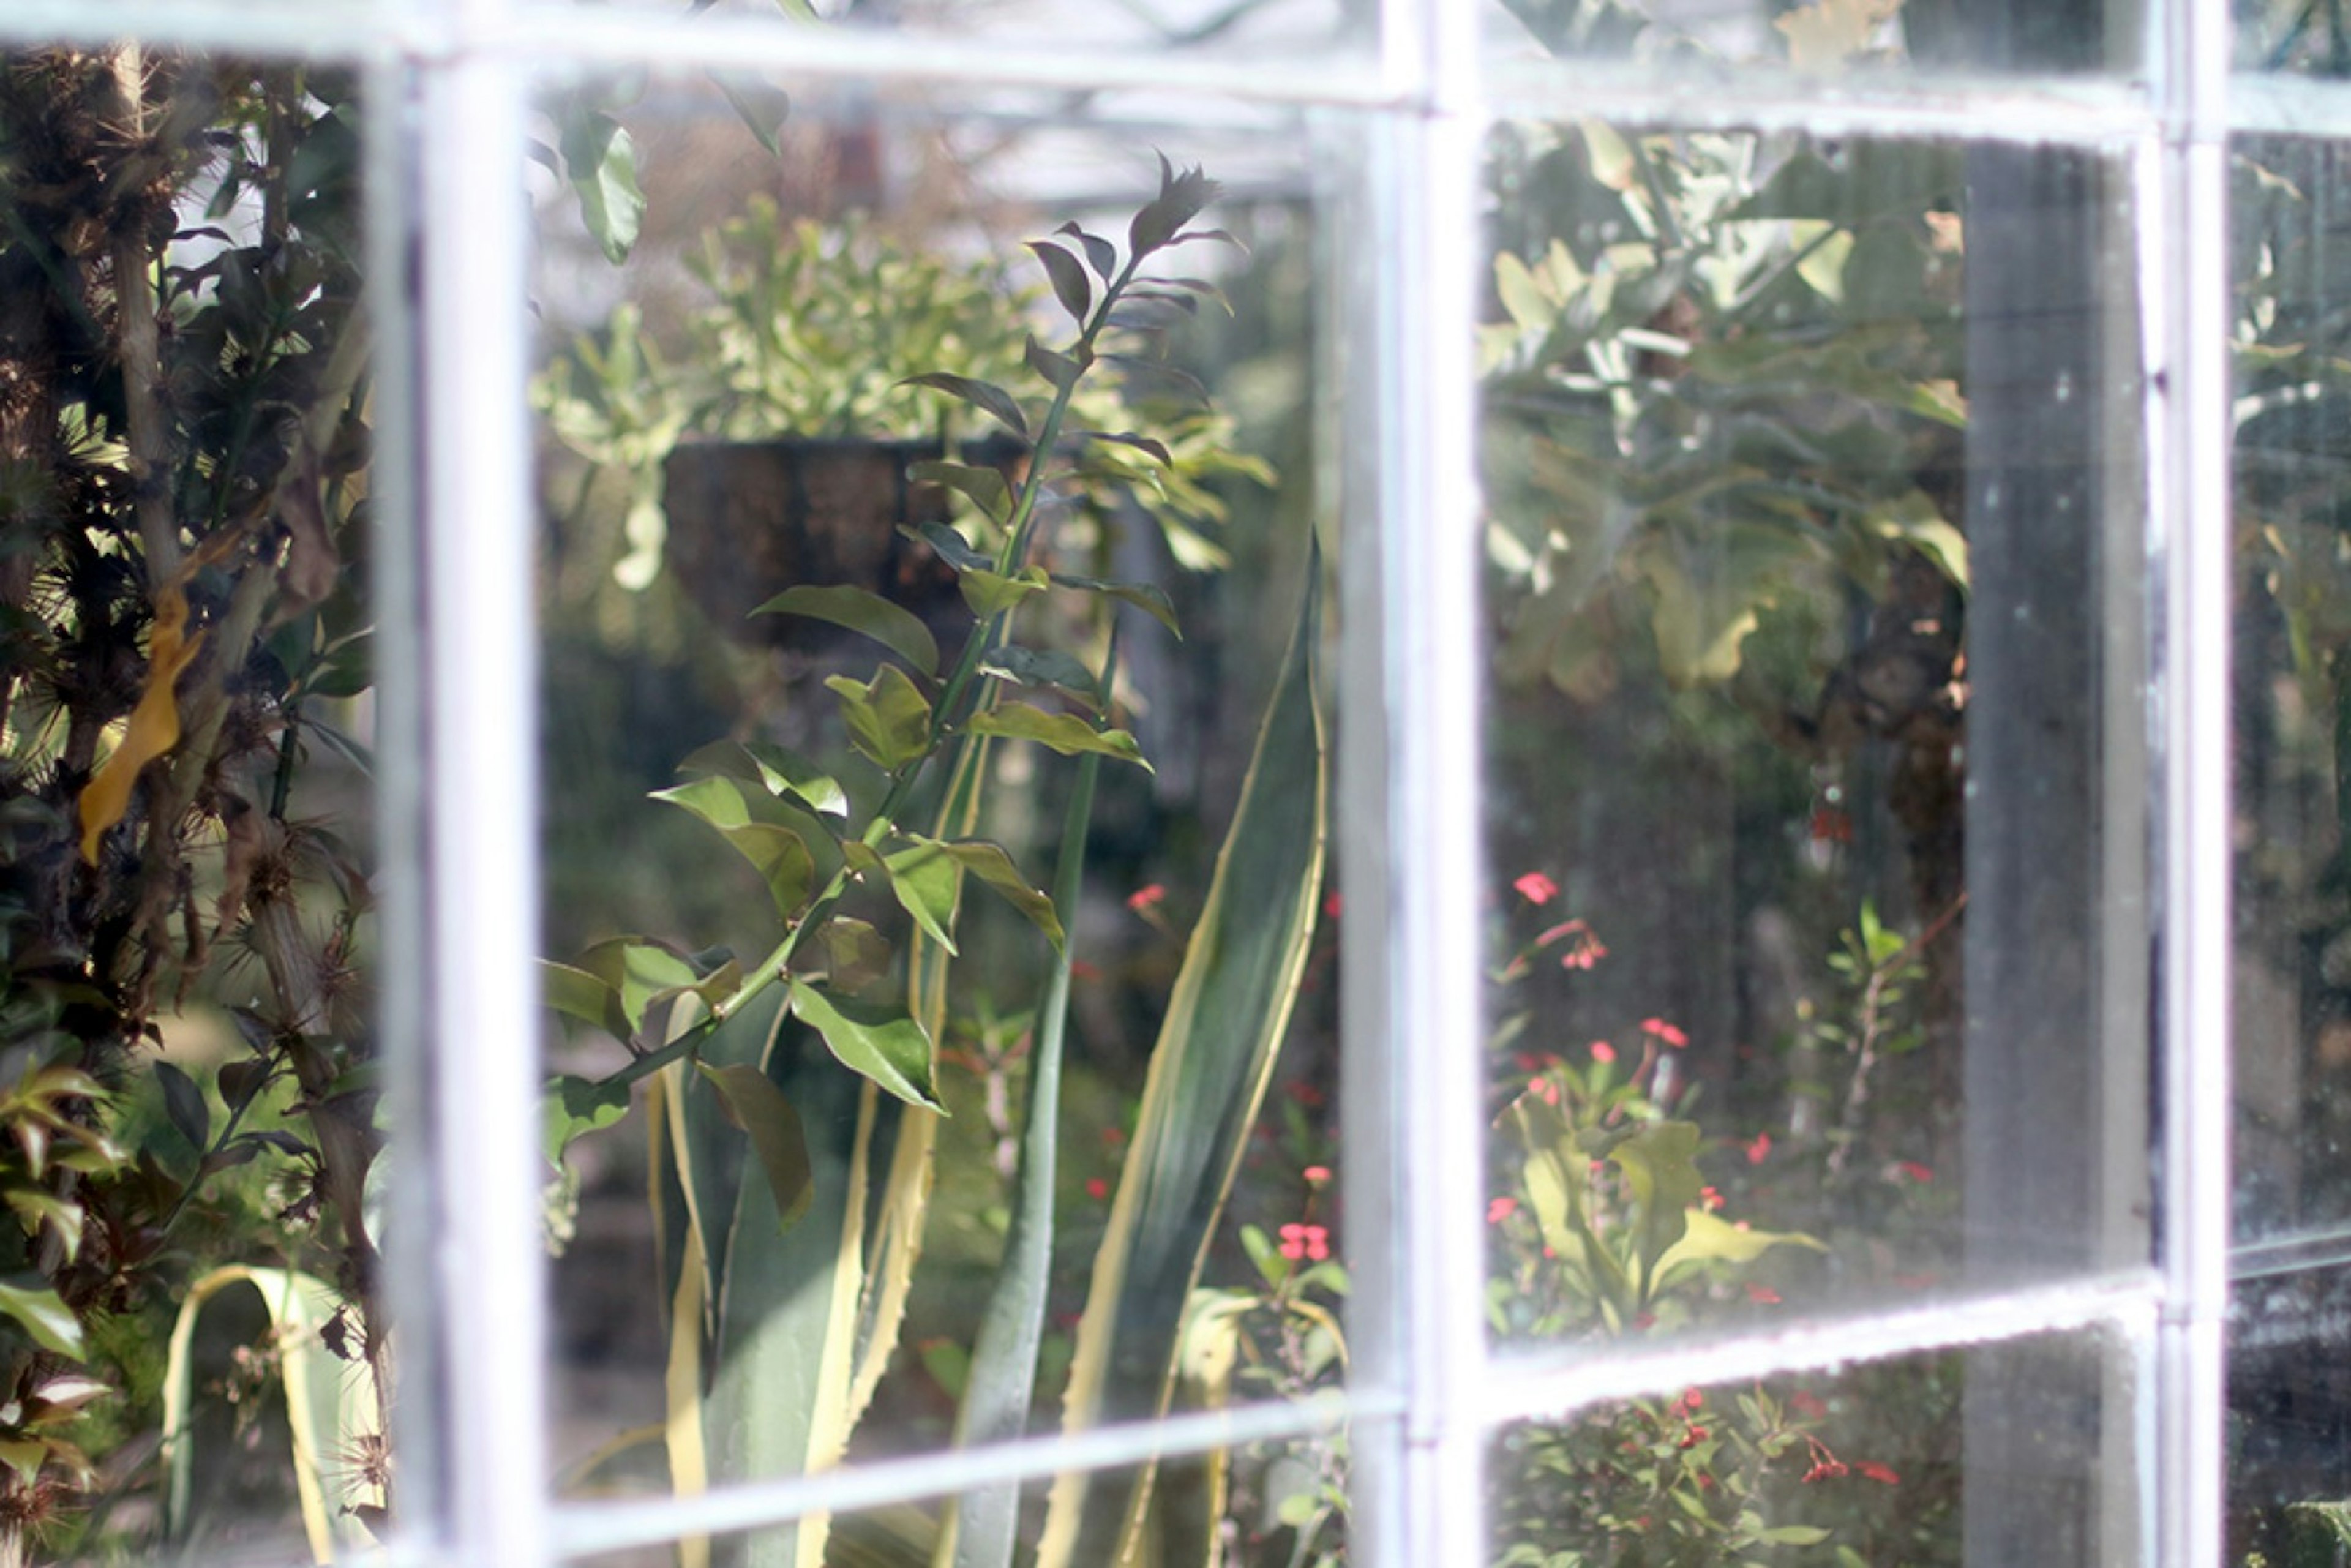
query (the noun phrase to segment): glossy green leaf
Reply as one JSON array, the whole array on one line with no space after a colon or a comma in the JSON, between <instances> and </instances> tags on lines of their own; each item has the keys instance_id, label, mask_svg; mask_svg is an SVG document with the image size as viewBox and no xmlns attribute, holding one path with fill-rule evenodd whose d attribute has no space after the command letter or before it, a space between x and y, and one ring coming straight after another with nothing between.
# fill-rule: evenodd
<instances>
[{"instance_id":1,"label":"glossy green leaf","mask_svg":"<svg viewBox=\"0 0 2351 1568\"><path fill-rule=\"evenodd\" d=\"M917 1021L903 1014L892 1014L828 996L804 981L789 981L792 1012L820 1034L838 1061L909 1104L944 1113L933 1086L933 1044Z\"/></svg>"},{"instance_id":2,"label":"glossy green leaf","mask_svg":"<svg viewBox=\"0 0 2351 1568\"><path fill-rule=\"evenodd\" d=\"M883 643L925 676L937 674L938 655L935 641L924 622L912 612L864 589L848 585L802 586L791 588L755 608L753 615L771 613L792 614L823 621L859 632Z\"/></svg>"},{"instance_id":3,"label":"glossy green leaf","mask_svg":"<svg viewBox=\"0 0 2351 1568\"><path fill-rule=\"evenodd\" d=\"M917 482L941 485L966 496L987 517L1000 525L1010 516L1013 497L1001 472L992 467L938 460L928 460L914 463L908 467L909 477ZM965 551L952 556L940 552L952 565L966 568ZM942 524L929 525L953 536L954 530ZM981 564L993 565L979 557Z\"/></svg>"},{"instance_id":4,"label":"glossy green leaf","mask_svg":"<svg viewBox=\"0 0 2351 1568\"><path fill-rule=\"evenodd\" d=\"M892 853L883 861L893 897L912 915L920 930L951 955L957 951L952 936L961 888L960 868L956 862L919 848Z\"/></svg>"},{"instance_id":5,"label":"glossy green leaf","mask_svg":"<svg viewBox=\"0 0 2351 1568\"><path fill-rule=\"evenodd\" d=\"M824 922L816 937L824 953L828 970L828 983L836 992L854 993L887 974L893 957L893 946L870 923L838 914Z\"/></svg>"},{"instance_id":6,"label":"glossy green leaf","mask_svg":"<svg viewBox=\"0 0 2351 1568\"><path fill-rule=\"evenodd\" d=\"M625 1041L634 1031L622 1008L619 992L602 978L580 969L542 959L539 967L544 1003L558 1012L590 1024Z\"/></svg>"},{"instance_id":7,"label":"glossy green leaf","mask_svg":"<svg viewBox=\"0 0 2351 1568\"><path fill-rule=\"evenodd\" d=\"M1084 367L1075 359L1047 348L1031 337L1028 341L1023 357L1028 366L1059 392L1067 392L1082 376Z\"/></svg>"},{"instance_id":8,"label":"glossy green leaf","mask_svg":"<svg viewBox=\"0 0 2351 1568\"><path fill-rule=\"evenodd\" d=\"M1133 736L1120 729L1099 730L1083 719L1069 714L1050 713L1026 705L1008 704L974 715L967 727L972 734L1034 741L1064 755L1100 754L1151 770Z\"/></svg>"},{"instance_id":9,"label":"glossy green leaf","mask_svg":"<svg viewBox=\"0 0 2351 1568\"><path fill-rule=\"evenodd\" d=\"M813 897L819 881L813 852L802 835L789 828L763 822L754 822L726 831L725 837L758 871L780 915L789 921Z\"/></svg>"},{"instance_id":10,"label":"glossy green leaf","mask_svg":"<svg viewBox=\"0 0 2351 1568\"><path fill-rule=\"evenodd\" d=\"M1260 1108L1297 994L1319 908L1325 840L1326 756L1316 695L1317 594L1310 588L1276 685L1205 904L1190 937L1150 1062L1134 1137L1093 1269L1064 1408L1066 1431L1163 1415L1173 1394L1180 1322ZM1063 1475L1053 1487L1037 1568L1094 1568L1117 1562L1151 1486L1148 1469L1126 1485L1124 1507L1089 1504L1092 1491L1107 1483L1089 1475Z\"/></svg>"},{"instance_id":11,"label":"glossy green leaf","mask_svg":"<svg viewBox=\"0 0 2351 1568\"><path fill-rule=\"evenodd\" d=\"M799 1115L760 1066L746 1063L715 1065L696 1063L704 1077L718 1091L729 1121L747 1134L770 1188L779 1228L788 1229L804 1216L814 1194L809 1151Z\"/></svg>"},{"instance_id":12,"label":"glossy green leaf","mask_svg":"<svg viewBox=\"0 0 2351 1568\"><path fill-rule=\"evenodd\" d=\"M210 1112L203 1090L181 1069L168 1061L156 1061L153 1070L163 1097L167 1119L193 1149L201 1153L208 1146Z\"/></svg>"},{"instance_id":13,"label":"glossy green leaf","mask_svg":"<svg viewBox=\"0 0 2351 1568\"><path fill-rule=\"evenodd\" d=\"M615 1124L627 1114L631 1103L631 1086L598 1082L569 1073L549 1080L542 1104L542 1149L549 1164L559 1166L569 1144L578 1137Z\"/></svg>"},{"instance_id":14,"label":"glossy green leaf","mask_svg":"<svg viewBox=\"0 0 2351 1568\"><path fill-rule=\"evenodd\" d=\"M1115 248L1109 241L1084 230L1075 221L1063 224L1053 232L1076 239L1084 251L1088 261L1101 279L1106 283L1114 279L1118 267L1118 259Z\"/></svg>"},{"instance_id":15,"label":"glossy green leaf","mask_svg":"<svg viewBox=\"0 0 2351 1568\"><path fill-rule=\"evenodd\" d=\"M16 1322L34 1341L46 1349L79 1362L84 1355L83 1332L78 1319L53 1290L28 1274L12 1281L0 1281L0 1314Z\"/></svg>"},{"instance_id":16,"label":"glossy green leaf","mask_svg":"<svg viewBox=\"0 0 2351 1568\"><path fill-rule=\"evenodd\" d=\"M636 241L645 209L645 198L637 180L633 143L625 129L612 117L582 104L575 104L565 114L560 145L570 183L579 198L583 222L609 260L616 265L625 260Z\"/></svg>"},{"instance_id":17,"label":"glossy green leaf","mask_svg":"<svg viewBox=\"0 0 2351 1568\"><path fill-rule=\"evenodd\" d=\"M1657 1258L1652 1270L1652 1294L1671 1285L1685 1271L1708 1260L1748 1264L1776 1247L1793 1246L1825 1253L1827 1246L1809 1235L1792 1232L1774 1232L1736 1226L1698 1206L1687 1212L1684 1234Z\"/></svg>"},{"instance_id":18,"label":"glossy green leaf","mask_svg":"<svg viewBox=\"0 0 2351 1568\"><path fill-rule=\"evenodd\" d=\"M853 745L886 770L894 771L925 754L929 745L930 705L904 674L894 665L884 664L871 684L862 685L847 676L830 676L824 684L840 696L843 715Z\"/></svg>"},{"instance_id":19,"label":"glossy green leaf","mask_svg":"<svg viewBox=\"0 0 2351 1568\"><path fill-rule=\"evenodd\" d=\"M1055 689L1085 704L1090 708L1095 706L1098 683L1092 672L1072 655L1059 650L1041 650L1007 644L984 654L979 668L985 674L1031 687Z\"/></svg>"},{"instance_id":20,"label":"glossy green leaf","mask_svg":"<svg viewBox=\"0 0 2351 1568\"><path fill-rule=\"evenodd\" d=\"M766 741L737 742L726 739L700 747L678 765L677 772L689 778L714 773L745 783L757 783L773 796L795 798L813 810L840 818L847 814L848 798L838 781L813 761L792 749Z\"/></svg>"},{"instance_id":21,"label":"glossy green leaf","mask_svg":"<svg viewBox=\"0 0 2351 1568\"><path fill-rule=\"evenodd\" d=\"M901 384L919 385L948 393L986 412L1023 440L1031 439L1027 421L1017 401L1002 388L987 382L947 372L928 372L905 379Z\"/></svg>"},{"instance_id":22,"label":"glossy green leaf","mask_svg":"<svg viewBox=\"0 0 2351 1568\"><path fill-rule=\"evenodd\" d=\"M916 536L929 545L940 559L958 571L977 570L993 570L996 565L995 559L976 549L955 529L945 523L926 522L914 531Z\"/></svg>"},{"instance_id":23,"label":"glossy green leaf","mask_svg":"<svg viewBox=\"0 0 2351 1568\"><path fill-rule=\"evenodd\" d=\"M943 860L978 878L1039 928L1058 951L1064 944L1064 932L1050 898L1029 883L1006 850L999 844L981 840L942 841L910 835L914 847L890 856L893 876L901 876L928 862Z\"/></svg>"},{"instance_id":24,"label":"glossy green leaf","mask_svg":"<svg viewBox=\"0 0 2351 1568\"><path fill-rule=\"evenodd\" d=\"M1181 633L1173 605L1165 591L1155 585L1122 582L1055 572L1050 578L1055 586L1104 594L1141 609L1179 637Z\"/></svg>"},{"instance_id":25,"label":"glossy green leaf","mask_svg":"<svg viewBox=\"0 0 2351 1568\"><path fill-rule=\"evenodd\" d=\"M1082 264L1071 252L1050 241L1032 241L1026 244L1044 267L1057 300L1080 327L1083 327L1091 312L1092 301L1092 283Z\"/></svg>"},{"instance_id":26,"label":"glossy green leaf","mask_svg":"<svg viewBox=\"0 0 2351 1568\"><path fill-rule=\"evenodd\" d=\"M1045 569L1031 564L1014 576L1002 576L992 570L974 570L962 573L959 584L964 599L976 616L984 620L1012 611L1030 596L1045 590L1050 585Z\"/></svg>"}]
</instances>

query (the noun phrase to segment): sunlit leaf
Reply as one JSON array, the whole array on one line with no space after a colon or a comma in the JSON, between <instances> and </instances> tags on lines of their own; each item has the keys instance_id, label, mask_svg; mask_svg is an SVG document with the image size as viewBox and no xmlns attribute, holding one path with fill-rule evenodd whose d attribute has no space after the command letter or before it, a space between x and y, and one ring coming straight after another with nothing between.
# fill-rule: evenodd
<instances>
[{"instance_id":1,"label":"sunlit leaf","mask_svg":"<svg viewBox=\"0 0 2351 1568\"><path fill-rule=\"evenodd\" d=\"M1133 735L1119 729L1100 730L1082 718L1069 714L1050 713L1022 704L1008 704L973 715L967 727L972 734L1034 741L1069 757L1093 752L1152 770Z\"/></svg>"},{"instance_id":2,"label":"sunlit leaf","mask_svg":"<svg viewBox=\"0 0 2351 1568\"><path fill-rule=\"evenodd\" d=\"M810 586L795 586L758 606L751 614L792 614L823 621L854 630L884 644L926 677L937 674L938 654L935 638L921 620L910 612L866 590L848 585Z\"/></svg>"},{"instance_id":3,"label":"sunlit leaf","mask_svg":"<svg viewBox=\"0 0 2351 1568\"><path fill-rule=\"evenodd\" d=\"M1057 950L1063 945L1064 933L1050 897L1029 883L1002 845L981 840L942 841L911 835L914 847L890 856L893 876L901 876L932 860L944 860L979 878L1040 929Z\"/></svg>"},{"instance_id":4,"label":"sunlit leaf","mask_svg":"<svg viewBox=\"0 0 2351 1568\"><path fill-rule=\"evenodd\" d=\"M637 239L646 204L637 178L633 143L627 131L611 115L577 102L565 112L560 144L569 180L579 199L584 225L610 261L617 265L625 260Z\"/></svg>"},{"instance_id":5,"label":"sunlit leaf","mask_svg":"<svg viewBox=\"0 0 2351 1568\"><path fill-rule=\"evenodd\" d=\"M789 981L792 1012L819 1032L837 1059L899 1099L931 1111L945 1113L933 1088L933 1045L917 1021L903 1014L891 1014L830 997L801 980Z\"/></svg>"},{"instance_id":6,"label":"sunlit leaf","mask_svg":"<svg viewBox=\"0 0 2351 1568\"><path fill-rule=\"evenodd\" d=\"M185 635L189 607L178 587L167 587L159 593L150 639L147 672L140 696L126 723L122 739L82 790L78 802L81 855L86 863L96 864L99 840L126 813L138 775L151 762L170 751L180 740L181 722L173 689L176 680L199 652L205 634Z\"/></svg>"},{"instance_id":7,"label":"sunlit leaf","mask_svg":"<svg viewBox=\"0 0 2351 1568\"><path fill-rule=\"evenodd\" d=\"M894 771L925 754L930 742L931 706L899 667L884 664L870 685L862 685L849 676L829 676L825 685L840 696L843 716L854 746L887 770Z\"/></svg>"},{"instance_id":8,"label":"sunlit leaf","mask_svg":"<svg viewBox=\"0 0 2351 1568\"><path fill-rule=\"evenodd\" d=\"M565 1074L549 1081L542 1103L542 1148L549 1164L559 1166L569 1144L580 1136L613 1124L626 1115L631 1104L630 1085L601 1082L580 1076Z\"/></svg>"},{"instance_id":9,"label":"sunlit leaf","mask_svg":"<svg viewBox=\"0 0 2351 1568\"><path fill-rule=\"evenodd\" d=\"M962 573L959 585L964 600L976 615L985 620L1009 612L1034 594L1044 591L1049 585L1049 578L1043 567L1030 565L1009 578L984 569Z\"/></svg>"}]
</instances>

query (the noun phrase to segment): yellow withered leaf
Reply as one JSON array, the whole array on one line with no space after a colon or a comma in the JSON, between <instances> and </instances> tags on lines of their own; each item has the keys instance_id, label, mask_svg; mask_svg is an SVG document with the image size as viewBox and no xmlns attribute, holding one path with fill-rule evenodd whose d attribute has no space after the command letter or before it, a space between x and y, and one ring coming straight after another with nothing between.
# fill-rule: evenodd
<instances>
[{"instance_id":1,"label":"yellow withered leaf","mask_svg":"<svg viewBox=\"0 0 2351 1568\"><path fill-rule=\"evenodd\" d=\"M99 840L126 814L136 779L148 763L168 752L180 740L181 724L174 691L175 682L202 645L203 632L187 636L188 606L182 590L172 585L159 593L151 637L149 670L143 690L128 720L122 741L81 791L77 807L81 831L80 852L86 862L95 864Z\"/></svg>"}]
</instances>

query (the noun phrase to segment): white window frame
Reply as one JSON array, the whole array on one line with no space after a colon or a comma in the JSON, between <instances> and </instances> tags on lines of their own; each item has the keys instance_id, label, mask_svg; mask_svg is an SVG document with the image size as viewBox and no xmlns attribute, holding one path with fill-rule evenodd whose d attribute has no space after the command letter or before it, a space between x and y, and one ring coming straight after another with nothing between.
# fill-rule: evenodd
<instances>
[{"instance_id":1,"label":"white window frame","mask_svg":"<svg viewBox=\"0 0 2351 1568\"><path fill-rule=\"evenodd\" d=\"M369 72L372 282L386 404L381 461L422 479L386 497L381 599L387 976L428 977L385 1000L412 1213L395 1270L404 1378L400 1438L407 1521L393 1560L523 1568L587 1553L1249 1440L1353 1428L1354 1561L1371 1568L1484 1563L1483 1454L1499 1425L1612 1397L2066 1330L2105 1329L2135 1349L2140 1375L2142 1556L2169 1568L2217 1568L2222 1559L2230 1092L2228 132L2232 129L2351 133L2351 89L2229 76L2229 0L2147 0L2144 59L2107 78L1888 82L1828 91L1762 74L1694 84L1566 63L1499 71L1485 66L1471 0L1384 0L1376 36L1353 57L1268 62L1137 57L793 27L768 22L496 0L0 0L0 39L12 47L136 37L155 46L345 60ZM1315 114L1351 244L1325 280L1347 329L1345 487L1352 524L1377 546L1346 552L1341 831L1348 888L1348 1200L1358 1240L1354 1381L1344 1395L890 1461L653 1502L556 1504L542 1489L547 1344L538 1142L536 674L526 374L526 225L518 154L528 99L543 69L698 63L962 86L1129 86L1289 104ZM2143 319L2149 559L2158 601L2153 720L2161 899L2158 1260L2146 1270L1698 1344L1494 1356L1485 1340L1479 900L1475 324L1479 293L1479 158L1489 116L1507 108L1671 124L2010 140L2099 148L2132 172Z\"/></svg>"}]
</instances>

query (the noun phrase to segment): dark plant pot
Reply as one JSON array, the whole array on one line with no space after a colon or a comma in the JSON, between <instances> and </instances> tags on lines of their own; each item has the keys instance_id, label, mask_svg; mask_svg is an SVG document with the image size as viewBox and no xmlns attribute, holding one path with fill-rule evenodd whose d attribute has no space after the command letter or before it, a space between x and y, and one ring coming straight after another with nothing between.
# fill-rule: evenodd
<instances>
[{"instance_id":1,"label":"dark plant pot","mask_svg":"<svg viewBox=\"0 0 2351 1568\"><path fill-rule=\"evenodd\" d=\"M761 442L696 442L677 445L664 464L664 504L667 517L666 559L685 590L723 634L741 643L813 653L855 635L800 616L752 616L755 608L792 586L852 585L867 589L909 610L928 623L944 648L960 644L970 620L950 568L905 530L950 517L949 493L942 486L910 480L909 465L940 455L936 442L790 437ZM1027 455L1018 443L1006 439L964 444L961 461L998 467L1015 484Z\"/></svg>"}]
</instances>

